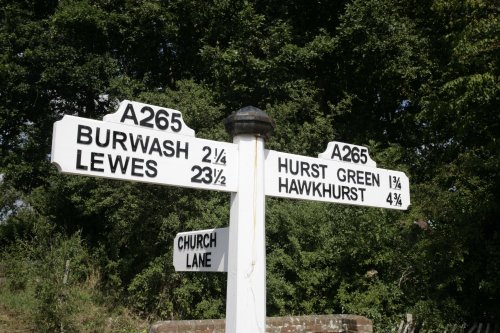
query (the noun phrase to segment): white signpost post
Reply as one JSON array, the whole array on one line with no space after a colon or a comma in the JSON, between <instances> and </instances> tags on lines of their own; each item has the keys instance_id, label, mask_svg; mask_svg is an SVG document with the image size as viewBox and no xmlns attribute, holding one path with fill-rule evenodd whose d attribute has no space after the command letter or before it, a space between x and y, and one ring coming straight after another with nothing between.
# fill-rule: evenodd
<instances>
[{"instance_id":1,"label":"white signpost post","mask_svg":"<svg viewBox=\"0 0 500 333\"><path fill-rule=\"evenodd\" d=\"M226 333L264 333L266 316L265 211L265 195L272 196L403 210L410 206L409 180L403 172L377 168L365 147L332 141L324 152L315 158L273 151L264 149L264 139L270 136L274 128L272 120L262 111L253 107L243 108L229 116L225 122L226 129L233 137L233 144L196 138L194 131L186 126L179 111L162 107L124 100L114 114L106 115L103 122L69 115L54 124L51 159L60 171L65 173L231 192L230 227L178 233L174 241L173 265L177 271L227 272Z\"/></svg>"}]
</instances>

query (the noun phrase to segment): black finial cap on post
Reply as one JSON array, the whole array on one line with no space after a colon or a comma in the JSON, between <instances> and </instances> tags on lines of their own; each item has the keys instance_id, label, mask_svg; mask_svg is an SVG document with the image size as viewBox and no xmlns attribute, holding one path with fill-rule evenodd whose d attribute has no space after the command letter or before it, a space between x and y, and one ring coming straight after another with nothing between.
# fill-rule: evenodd
<instances>
[{"instance_id":1,"label":"black finial cap on post","mask_svg":"<svg viewBox=\"0 0 500 333\"><path fill-rule=\"evenodd\" d=\"M252 106L247 106L234 112L224 120L224 125L227 132L233 137L237 135L246 134L261 136L267 139L273 134L275 125L271 118L262 110Z\"/></svg>"}]
</instances>

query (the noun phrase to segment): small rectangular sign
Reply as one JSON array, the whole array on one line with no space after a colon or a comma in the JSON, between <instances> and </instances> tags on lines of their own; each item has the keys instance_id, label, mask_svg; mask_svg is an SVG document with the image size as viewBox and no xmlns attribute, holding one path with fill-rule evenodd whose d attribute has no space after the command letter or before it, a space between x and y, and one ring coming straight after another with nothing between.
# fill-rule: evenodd
<instances>
[{"instance_id":1,"label":"small rectangular sign","mask_svg":"<svg viewBox=\"0 0 500 333\"><path fill-rule=\"evenodd\" d=\"M229 235L229 228L218 228L212 229L178 233L174 240L173 264L176 271L217 272L227 272Z\"/></svg>"},{"instance_id":2,"label":"small rectangular sign","mask_svg":"<svg viewBox=\"0 0 500 333\"><path fill-rule=\"evenodd\" d=\"M402 172L324 159L284 153L268 150L266 154L265 165L265 194L271 196L329 202L404 210L408 208L410 203L409 182L408 177Z\"/></svg>"},{"instance_id":3,"label":"small rectangular sign","mask_svg":"<svg viewBox=\"0 0 500 333\"><path fill-rule=\"evenodd\" d=\"M238 171L237 144L208 140L141 127L65 115L63 119L54 123L51 158L51 162L55 164L61 172L75 174L160 184L233 192L237 191L237 175Z\"/></svg>"}]
</instances>

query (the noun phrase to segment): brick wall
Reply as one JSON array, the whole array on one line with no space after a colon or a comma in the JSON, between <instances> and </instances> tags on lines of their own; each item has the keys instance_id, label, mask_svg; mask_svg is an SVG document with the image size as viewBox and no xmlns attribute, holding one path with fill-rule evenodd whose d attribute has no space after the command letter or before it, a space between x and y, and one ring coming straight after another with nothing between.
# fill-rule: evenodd
<instances>
[{"instance_id":1,"label":"brick wall","mask_svg":"<svg viewBox=\"0 0 500 333\"><path fill-rule=\"evenodd\" d=\"M307 316L273 317L267 318L266 325L266 333L373 333L371 320L361 316L351 315L312 315ZM217 320L197 320L175 321L161 321L153 324L150 328L149 333L225 333L225 320L219 319Z\"/></svg>"}]
</instances>

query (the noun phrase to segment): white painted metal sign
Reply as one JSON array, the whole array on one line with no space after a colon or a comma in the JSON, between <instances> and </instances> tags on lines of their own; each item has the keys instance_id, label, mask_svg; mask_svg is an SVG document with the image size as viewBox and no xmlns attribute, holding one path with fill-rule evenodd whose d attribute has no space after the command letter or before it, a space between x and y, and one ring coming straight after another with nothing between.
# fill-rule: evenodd
<instances>
[{"instance_id":1,"label":"white painted metal sign","mask_svg":"<svg viewBox=\"0 0 500 333\"><path fill-rule=\"evenodd\" d=\"M367 206L404 210L410 205L409 181L405 174L401 172L353 164L284 153L270 150L266 151L265 172L266 195L281 197Z\"/></svg>"},{"instance_id":2,"label":"white painted metal sign","mask_svg":"<svg viewBox=\"0 0 500 333\"><path fill-rule=\"evenodd\" d=\"M233 192L237 191L237 174L238 170L237 149L236 144L201 139L190 136L175 134L157 130L65 115L62 120L54 123L51 160L58 167L59 171L67 173L160 184Z\"/></svg>"},{"instance_id":3,"label":"white painted metal sign","mask_svg":"<svg viewBox=\"0 0 500 333\"><path fill-rule=\"evenodd\" d=\"M319 158L327 159L336 161L356 164L368 166L372 167L376 167L376 162L372 160L366 147L344 143L335 141L331 141L324 152L318 155Z\"/></svg>"},{"instance_id":4,"label":"white painted metal sign","mask_svg":"<svg viewBox=\"0 0 500 333\"><path fill-rule=\"evenodd\" d=\"M137 126L144 128L155 129L167 132L191 136L195 136L195 131L187 126L183 120L181 112L173 109L126 100L125 100L120 103L118 110L112 114L105 115L103 119L105 121L128 125Z\"/></svg>"},{"instance_id":5,"label":"white painted metal sign","mask_svg":"<svg viewBox=\"0 0 500 333\"><path fill-rule=\"evenodd\" d=\"M223 272L227 272L229 233L229 228L218 228L205 230L178 233L174 240L174 244L173 263L176 271L188 271Z\"/></svg>"}]
</instances>

